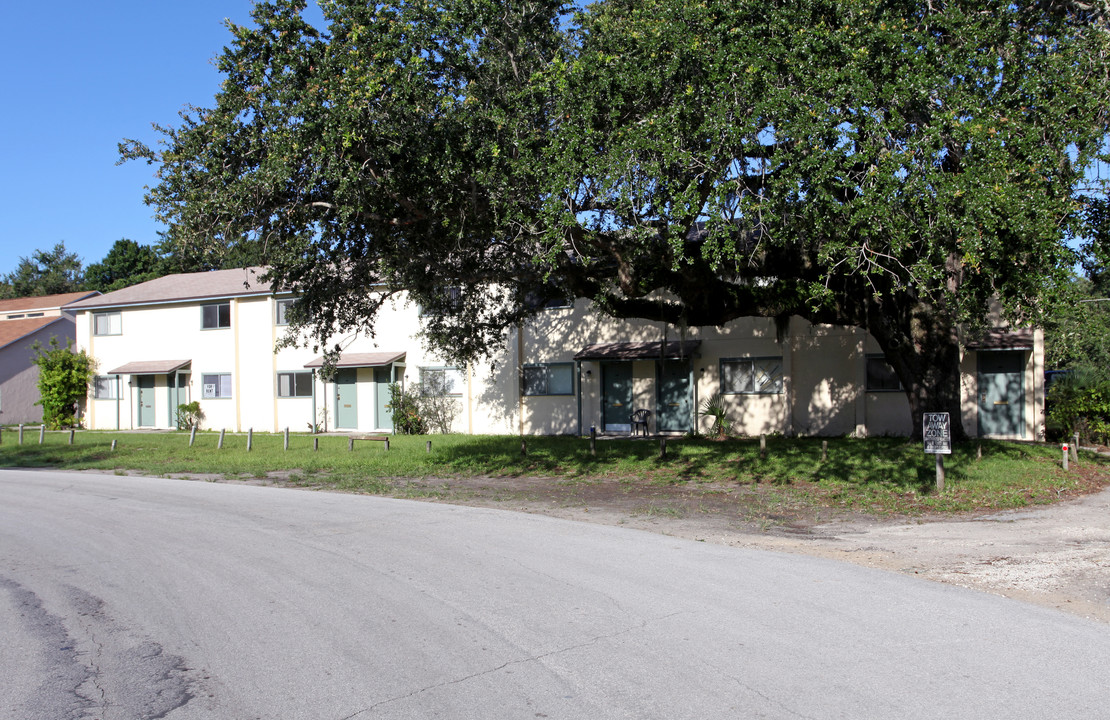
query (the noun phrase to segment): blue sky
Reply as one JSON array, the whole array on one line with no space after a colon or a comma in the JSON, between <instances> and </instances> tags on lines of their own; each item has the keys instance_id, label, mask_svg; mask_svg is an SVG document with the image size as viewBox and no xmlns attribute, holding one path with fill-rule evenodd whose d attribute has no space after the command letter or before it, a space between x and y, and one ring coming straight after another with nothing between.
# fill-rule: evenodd
<instances>
[{"instance_id":1,"label":"blue sky","mask_svg":"<svg viewBox=\"0 0 1110 720\"><path fill-rule=\"evenodd\" d=\"M231 38L223 19L248 24L251 0L189 0L172 2L125 0L100 3L70 0L47 2L8 2L3 16L8 30L0 49L4 70L0 83L3 110L0 119L0 274L13 270L19 258L62 241L87 264L101 260L116 240L125 237L147 245L156 242L160 226L151 218L152 210L143 203L144 187L153 182L153 166L132 162L116 167L118 141L133 137L153 145L158 137L150 124L177 125L179 111L187 104L209 106L221 80L211 61Z\"/></svg>"}]
</instances>

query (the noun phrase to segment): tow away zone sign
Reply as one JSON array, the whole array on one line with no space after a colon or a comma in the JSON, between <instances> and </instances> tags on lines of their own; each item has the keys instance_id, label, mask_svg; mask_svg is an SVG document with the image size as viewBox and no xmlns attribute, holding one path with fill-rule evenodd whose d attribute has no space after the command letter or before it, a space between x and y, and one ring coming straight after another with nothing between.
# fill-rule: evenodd
<instances>
[{"instance_id":1,"label":"tow away zone sign","mask_svg":"<svg viewBox=\"0 0 1110 720\"><path fill-rule=\"evenodd\" d=\"M940 413L923 413L923 428L924 450L925 454L952 454L952 448L950 414L946 412Z\"/></svg>"}]
</instances>

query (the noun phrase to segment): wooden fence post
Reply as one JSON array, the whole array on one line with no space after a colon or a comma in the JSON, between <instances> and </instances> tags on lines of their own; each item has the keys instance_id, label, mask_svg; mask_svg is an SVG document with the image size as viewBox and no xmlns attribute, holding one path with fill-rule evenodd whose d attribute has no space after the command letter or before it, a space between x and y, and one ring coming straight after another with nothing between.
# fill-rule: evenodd
<instances>
[{"instance_id":1,"label":"wooden fence post","mask_svg":"<svg viewBox=\"0 0 1110 720\"><path fill-rule=\"evenodd\" d=\"M760 459L766 459L767 455L766 440L766 434L760 434Z\"/></svg>"},{"instance_id":2,"label":"wooden fence post","mask_svg":"<svg viewBox=\"0 0 1110 720\"><path fill-rule=\"evenodd\" d=\"M45 424L40 425L39 442L40 445L44 443L45 433Z\"/></svg>"},{"instance_id":3,"label":"wooden fence post","mask_svg":"<svg viewBox=\"0 0 1110 720\"><path fill-rule=\"evenodd\" d=\"M1070 446L1071 452L1071 458L1078 468L1078 456L1079 436L1077 432L1073 437L1073 441Z\"/></svg>"},{"instance_id":4,"label":"wooden fence post","mask_svg":"<svg viewBox=\"0 0 1110 720\"><path fill-rule=\"evenodd\" d=\"M661 460L665 460L667 451L666 448L666 438L661 436L660 440L659 459Z\"/></svg>"},{"instance_id":5,"label":"wooden fence post","mask_svg":"<svg viewBox=\"0 0 1110 720\"><path fill-rule=\"evenodd\" d=\"M18 444L21 445L24 443L24 426L21 422L18 427Z\"/></svg>"},{"instance_id":6,"label":"wooden fence post","mask_svg":"<svg viewBox=\"0 0 1110 720\"><path fill-rule=\"evenodd\" d=\"M111 443L111 450L113 453L116 449L117 445L117 440L113 439Z\"/></svg>"},{"instance_id":7,"label":"wooden fence post","mask_svg":"<svg viewBox=\"0 0 1110 720\"><path fill-rule=\"evenodd\" d=\"M194 422L191 427L190 432L189 447L193 447L195 440L197 426Z\"/></svg>"},{"instance_id":8,"label":"wooden fence post","mask_svg":"<svg viewBox=\"0 0 1110 720\"><path fill-rule=\"evenodd\" d=\"M222 428L220 432L218 443L218 449L223 449L226 430L226 428Z\"/></svg>"},{"instance_id":9,"label":"wooden fence post","mask_svg":"<svg viewBox=\"0 0 1110 720\"><path fill-rule=\"evenodd\" d=\"M527 453L527 448L526 439L522 437L521 440L521 455L526 457Z\"/></svg>"},{"instance_id":10,"label":"wooden fence post","mask_svg":"<svg viewBox=\"0 0 1110 720\"><path fill-rule=\"evenodd\" d=\"M71 447L74 443L75 430L71 428L69 432L68 443Z\"/></svg>"},{"instance_id":11,"label":"wooden fence post","mask_svg":"<svg viewBox=\"0 0 1110 720\"><path fill-rule=\"evenodd\" d=\"M822 443L822 447L821 462L827 462L828 456L828 441L823 439Z\"/></svg>"},{"instance_id":12,"label":"wooden fence post","mask_svg":"<svg viewBox=\"0 0 1110 720\"><path fill-rule=\"evenodd\" d=\"M597 451L596 445L597 441L597 432L595 426L591 426L590 431L590 451L592 456L596 457Z\"/></svg>"},{"instance_id":13,"label":"wooden fence post","mask_svg":"<svg viewBox=\"0 0 1110 720\"><path fill-rule=\"evenodd\" d=\"M348 452L353 451L354 447L354 437L349 435L348 440Z\"/></svg>"},{"instance_id":14,"label":"wooden fence post","mask_svg":"<svg viewBox=\"0 0 1110 720\"><path fill-rule=\"evenodd\" d=\"M288 425L284 430L284 434L283 449L288 452L289 446L289 430Z\"/></svg>"},{"instance_id":15,"label":"wooden fence post","mask_svg":"<svg viewBox=\"0 0 1110 720\"><path fill-rule=\"evenodd\" d=\"M390 441L388 437L387 436L384 440L384 451L389 451L390 447Z\"/></svg>"},{"instance_id":16,"label":"wooden fence post","mask_svg":"<svg viewBox=\"0 0 1110 720\"><path fill-rule=\"evenodd\" d=\"M316 436L312 439L314 440L313 444L313 448L314 452L318 452L319 448L319 438L320 437Z\"/></svg>"},{"instance_id":17,"label":"wooden fence post","mask_svg":"<svg viewBox=\"0 0 1110 720\"><path fill-rule=\"evenodd\" d=\"M253 427L248 428L247 439L247 451L250 452L253 446Z\"/></svg>"},{"instance_id":18,"label":"wooden fence post","mask_svg":"<svg viewBox=\"0 0 1110 720\"><path fill-rule=\"evenodd\" d=\"M430 454L432 445L432 443L430 440L426 442L426 454Z\"/></svg>"},{"instance_id":19,"label":"wooden fence post","mask_svg":"<svg viewBox=\"0 0 1110 720\"><path fill-rule=\"evenodd\" d=\"M1062 447L1062 467L1064 471L1069 471L1069 446L1065 443Z\"/></svg>"}]
</instances>

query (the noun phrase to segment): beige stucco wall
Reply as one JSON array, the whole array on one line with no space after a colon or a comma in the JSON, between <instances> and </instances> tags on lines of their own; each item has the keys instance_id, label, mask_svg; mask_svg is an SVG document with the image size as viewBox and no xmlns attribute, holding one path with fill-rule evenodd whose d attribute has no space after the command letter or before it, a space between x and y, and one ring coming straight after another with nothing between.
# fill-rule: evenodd
<instances>
[{"instance_id":1,"label":"beige stucco wall","mask_svg":"<svg viewBox=\"0 0 1110 720\"><path fill-rule=\"evenodd\" d=\"M616 321L600 315L584 300L570 308L552 309L507 334L505 348L486 362L466 368L452 431L479 434L571 434L601 426L601 366L594 360L572 365L576 394L569 395L521 396L521 367L532 364L573 362L574 355L588 345L626 341L701 340L697 353L690 358L695 408L719 390L722 359L780 357L783 371L782 392L767 394L727 394L723 399L736 433L752 436L770 432L791 435L905 435L911 431L909 405L903 392L866 392L866 356L879 351L874 339L860 329L811 324L795 316L781 334L771 318L742 318L721 327L689 328L684 333L652 321ZM279 431L306 431L313 420L313 398L277 398L277 376L283 372L299 372L321 352L309 347L273 348L286 329L276 325L275 298L263 296L232 299L232 328L202 331L199 302L121 309L122 333L117 336L92 336L89 311L77 315L77 341L98 360L101 373L137 360L190 360L189 383L180 400L199 399L208 429ZM384 352L405 354L399 373L409 389L418 387L421 367L443 367L448 363L425 351L417 335L421 323L416 305L399 298L380 315L375 337L349 336L334 339L349 353ZM126 378L120 400L89 400L89 426L108 429L118 425L127 429L137 424L133 383ZM658 413L655 360L632 362L632 407L652 410L652 430ZM358 432L380 430L374 416L377 402L373 368L357 370ZM315 420L335 429L335 385L315 378ZM964 424L970 433L976 429L974 352L963 359ZM203 399L201 376L207 373L231 373L234 391L230 399ZM171 427L173 398L164 376L158 377L156 427ZM1026 383L1043 397L1043 352L1030 353ZM1035 416L1038 399L1028 399L1029 436L1043 434L1043 419ZM710 419L699 417L699 431L708 432Z\"/></svg>"}]
</instances>

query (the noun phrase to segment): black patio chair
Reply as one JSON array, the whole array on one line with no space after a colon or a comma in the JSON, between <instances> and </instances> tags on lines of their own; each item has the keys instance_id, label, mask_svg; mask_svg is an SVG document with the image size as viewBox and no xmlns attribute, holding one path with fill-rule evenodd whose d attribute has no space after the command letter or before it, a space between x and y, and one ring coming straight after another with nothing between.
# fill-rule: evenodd
<instances>
[{"instance_id":1,"label":"black patio chair","mask_svg":"<svg viewBox=\"0 0 1110 720\"><path fill-rule=\"evenodd\" d=\"M632 436L637 435L638 429L642 431L643 436L647 437L649 434L649 419L652 411L645 409L635 409L631 415L631 432Z\"/></svg>"}]
</instances>

